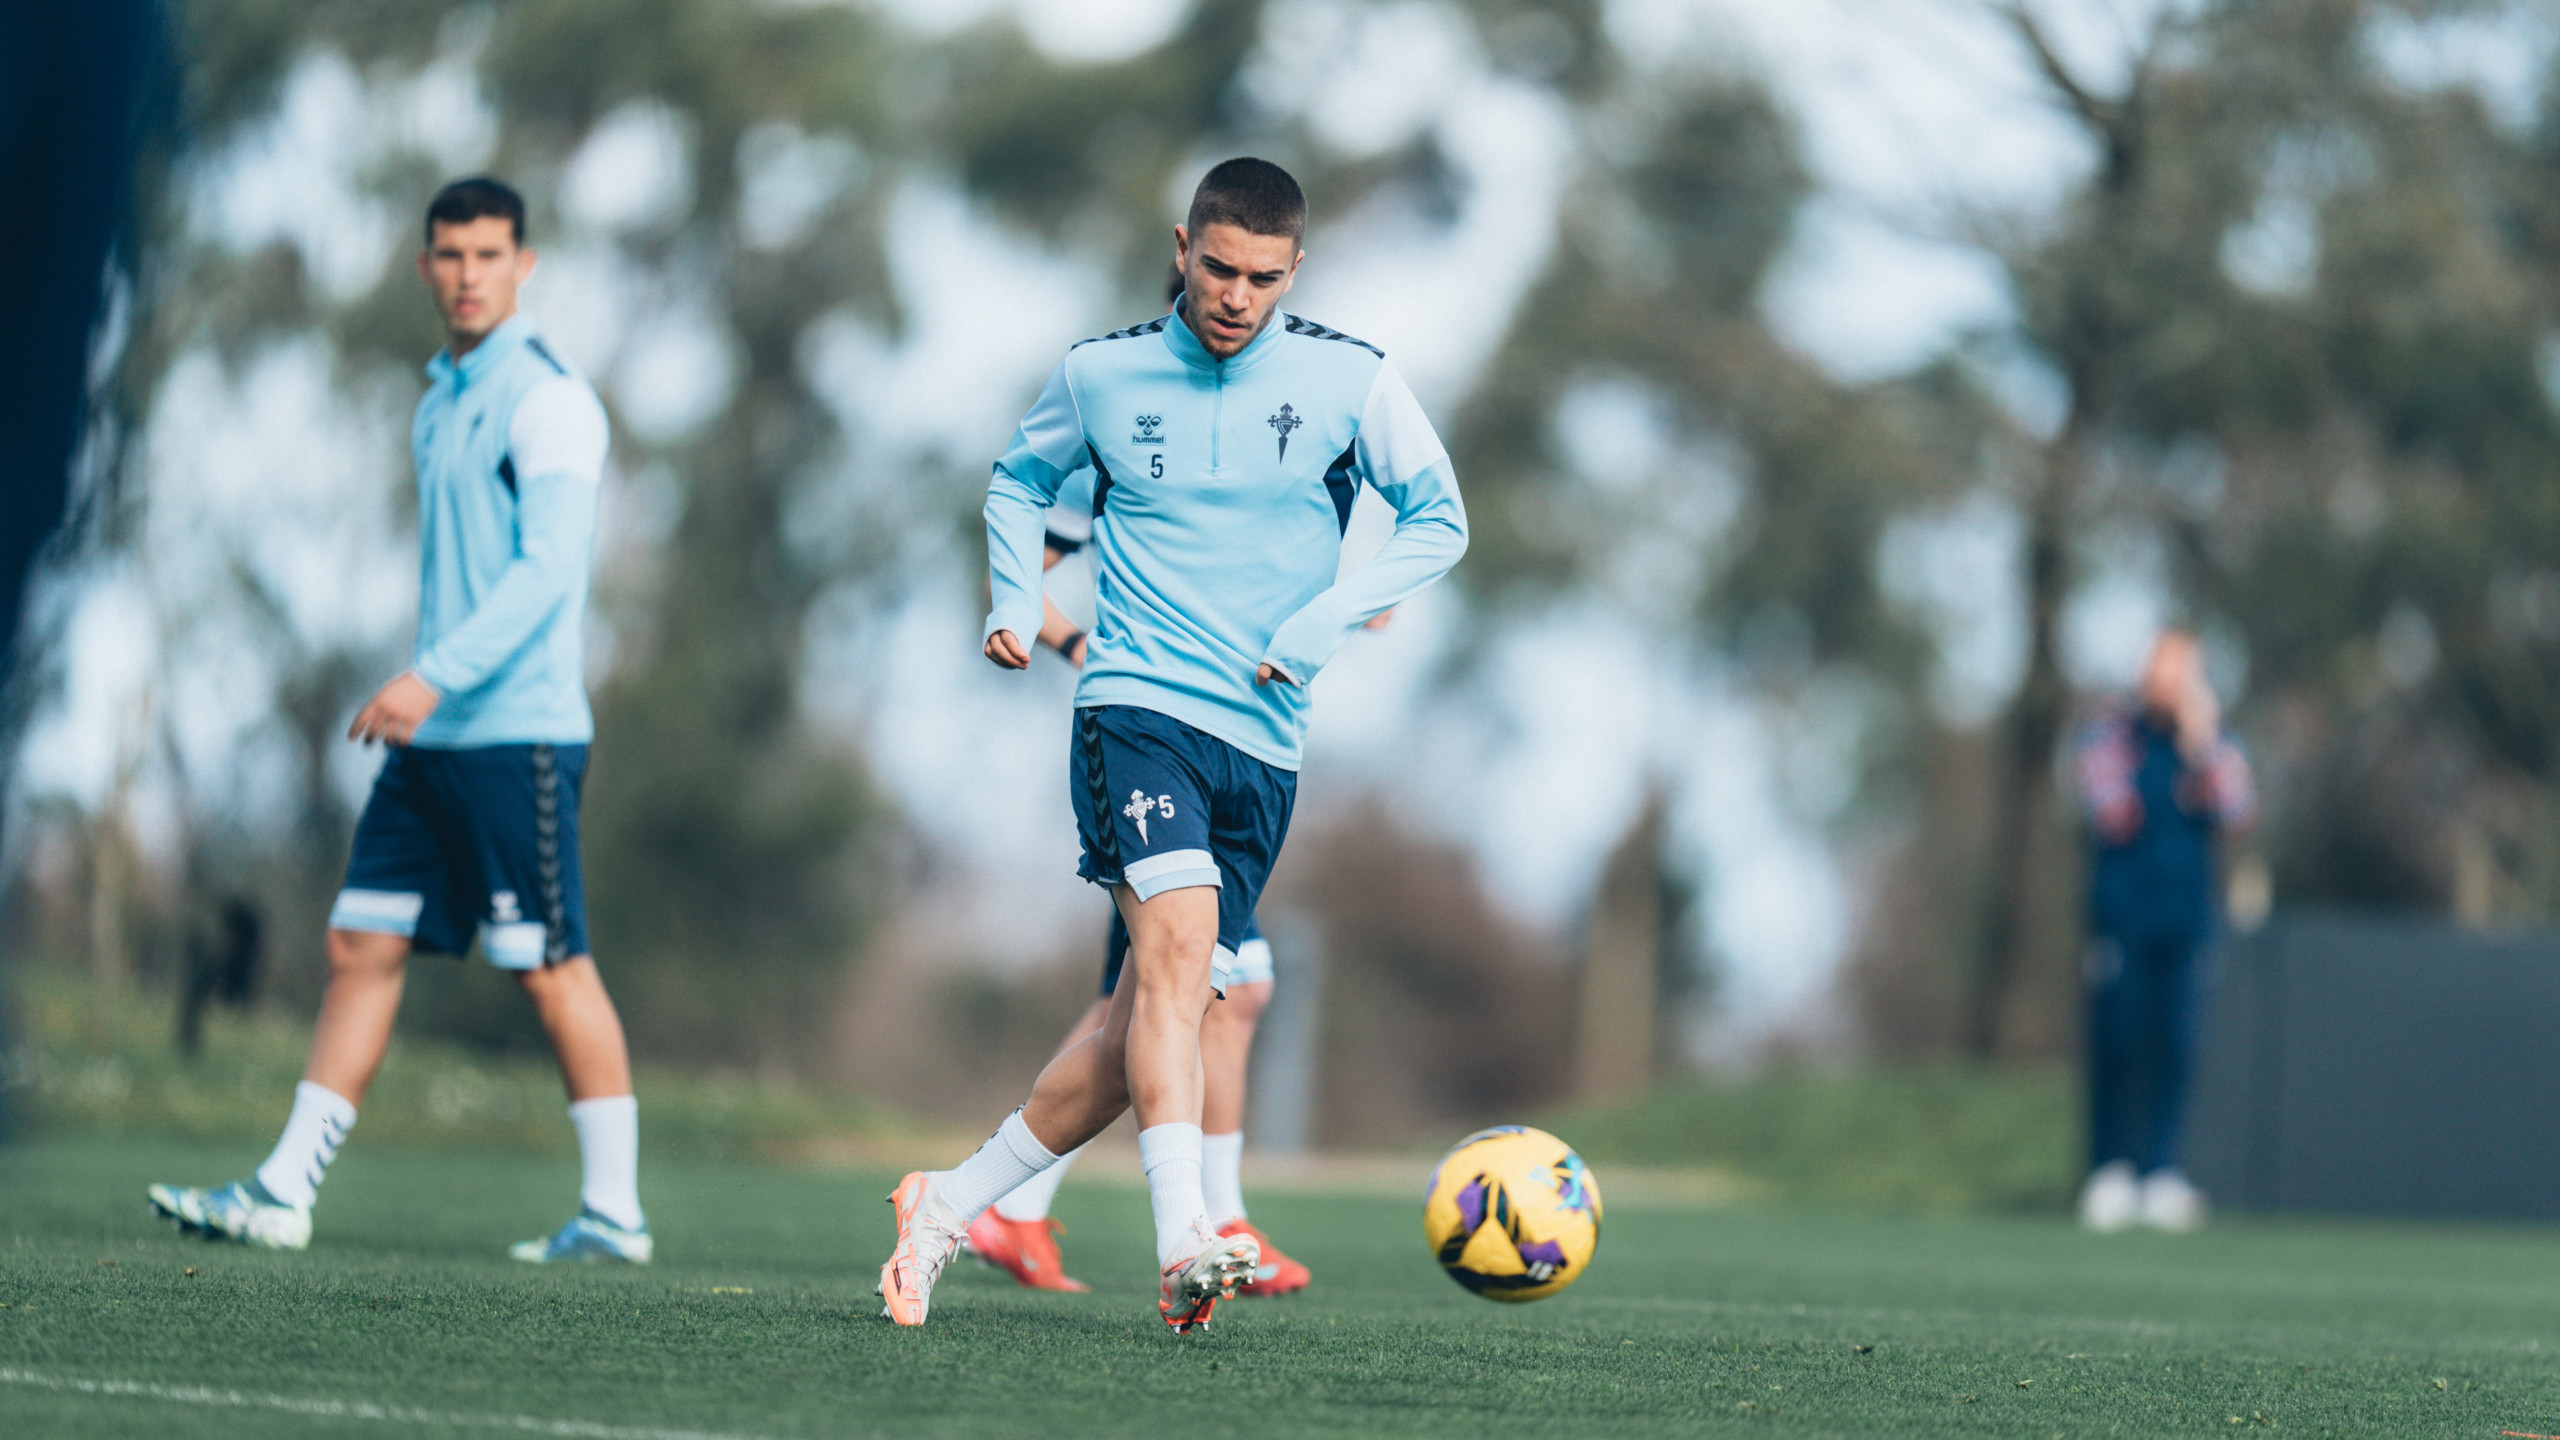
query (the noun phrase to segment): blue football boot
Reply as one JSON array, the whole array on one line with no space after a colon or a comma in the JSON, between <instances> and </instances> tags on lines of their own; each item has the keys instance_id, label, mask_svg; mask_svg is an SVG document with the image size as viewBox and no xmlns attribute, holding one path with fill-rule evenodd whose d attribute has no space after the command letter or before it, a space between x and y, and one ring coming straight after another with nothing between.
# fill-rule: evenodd
<instances>
[{"instance_id":1,"label":"blue football boot","mask_svg":"<svg viewBox=\"0 0 2560 1440\"><path fill-rule=\"evenodd\" d=\"M645 1227L628 1231L590 1208L584 1208L550 1238L518 1242L509 1251L514 1259L531 1263L606 1263L649 1264L653 1256L653 1240Z\"/></svg>"},{"instance_id":2,"label":"blue football boot","mask_svg":"<svg viewBox=\"0 0 2560 1440\"><path fill-rule=\"evenodd\" d=\"M269 1249L300 1250L308 1247L312 1229L312 1209L279 1203L254 1177L215 1188L178 1187L154 1183L146 1191L153 1212L174 1222L183 1232Z\"/></svg>"}]
</instances>

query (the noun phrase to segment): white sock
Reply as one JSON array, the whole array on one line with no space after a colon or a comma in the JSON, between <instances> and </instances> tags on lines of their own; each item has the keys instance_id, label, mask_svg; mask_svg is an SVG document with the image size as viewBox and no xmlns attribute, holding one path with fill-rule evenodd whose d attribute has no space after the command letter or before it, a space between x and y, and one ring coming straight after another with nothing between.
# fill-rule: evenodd
<instances>
[{"instance_id":1,"label":"white sock","mask_svg":"<svg viewBox=\"0 0 2560 1440\"><path fill-rule=\"evenodd\" d=\"M1241 1188L1241 1163L1244 1139L1241 1130L1222 1134L1205 1134L1202 1141L1202 1182L1206 1205L1205 1213L1213 1230L1247 1215Z\"/></svg>"},{"instance_id":2,"label":"white sock","mask_svg":"<svg viewBox=\"0 0 2560 1440\"><path fill-rule=\"evenodd\" d=\"M1009 1115L994 1135L958 1167L942 1173L938 1196L960 1225L969 1224L995 1201L1056 1164L1060 1158L1047 1150L1033 1135L1018 1110Z\"/></svg>"},{"instance_id":3,"label":"white sock","mask_svg":"<svg viewBox=\"0 0 2560 1440\"><path fill-rule=\"evenodd\" d=\"M1084 1147L1080 1146L1059 1157L1054 1163L995 1202L993 1209L1004 1218L1018 1222L1036 1222L1047 1218L1056 1193L1074 1160Z\"/></svg>"},{"instance_id":4,"label":"white sock","mask_svg":"<svg viewBox=\"0 0 2560 1440\"><path fill-rule=\"evenodd\" d=\"M637 1097L625 1095L578 1101L567 1107L579 1140L583 1165L582 1202L584 1206L630 1232L647 1228L636 1190L637 1146Z\"/></svg>"},{"instance_id":5,"label":"white sock","mask_svg":"<svg viewBox=\"0 0 2560 1440\"><path fill-rule=\"evenodd\" d=\"M1159 1266L1168 1265L1191 1247L1194 1230L1206 1223L1206 1207L1202 1191L1202 1132L1196 1124L1172 1123L1146 1128L1139 1133L1140 1158L1148 1182L1158 1238Z\"/></svg>"},{"instance_id":6,"label":"white sock","mask_svg":"<svg viewBox=\"0 0 2560 1440\"><path fill-rule=\"evenodd\" d=\"M270 1157L255 1172L258 1183L279 1202L302 1209L314 1204L319 1183L358 1116L354 1104L325 1086L306 1080L298 1083L289 1119Z\"/></svg>"}]
</instances>

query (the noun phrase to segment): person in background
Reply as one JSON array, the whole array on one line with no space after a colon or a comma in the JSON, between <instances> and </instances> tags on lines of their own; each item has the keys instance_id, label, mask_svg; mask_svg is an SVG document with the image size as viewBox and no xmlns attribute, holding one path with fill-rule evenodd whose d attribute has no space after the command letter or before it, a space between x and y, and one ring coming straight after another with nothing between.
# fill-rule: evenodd
<instances>
[{"instance_id":1,"label":"person in background","mask_svg":"<svg viewBox=\"0 0 2560 1440\"><path fill-rule=\"evenodd\" d=\"M584 628L598 500L610 440L608 418L592 388L549 349L516 301L537 260L525 237L525 203L513 188L484 175L447 184L427 207L418 269L447 331L411 425L422 568L415 660L357 711L348 738L387 749L354 835L346 879L327 920L328 979L306 1069L275 1150L250 1177L217 1187L150 1185L150 1208L188 1233L270 1249L306 1249L319 1189L387 1055L412 951L460 955L474 948L520 981L555 1048L584 1165L580 1210L552 1237L518 1242L509 1253L523 1262L649 1263L655 1250L637 1194L637 1110L625 1033L589 947L577 817L594 721L585 687Z\"/></svg>"},{"instance_id":2,"label":"person in background","mask_svg":"<svg viewBox=\"0 0 2560 1440\"><path fill-rule=\"evenodd\" d=\"M2191 1231L2204 1221L2207 1200L2181 1171L2189 1079L2208 990L2207 955L2216 934L2220 836L2245 828L2255 816L2255 793L2246 757L2224 730L2195 636L2169 629L2154 641L2135 698L2092 722L2076 747L2073 769L2078 798L2091 834L2087 992L2090 1171L2079 1198L2080 1221L2091 1230L2113 1232L2138 1223L2167 1231Z\"/></svg>"}]
</instances>

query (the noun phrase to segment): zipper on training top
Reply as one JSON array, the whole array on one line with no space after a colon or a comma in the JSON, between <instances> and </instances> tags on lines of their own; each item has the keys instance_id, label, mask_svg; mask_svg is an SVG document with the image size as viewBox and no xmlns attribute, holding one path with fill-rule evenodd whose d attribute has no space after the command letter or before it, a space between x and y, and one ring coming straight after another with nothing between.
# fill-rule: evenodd
<instances>
[{"instance_id":1,"label":"zipper on training top","mask_svg":"<svg viewBox=\"0 0 2560 1440\"><path fill-rule=\"evenodd\" d=\"M1211 435L1211 472L1213 476L1219 473L1219 436L1222 425L1222 414L1224 383L1224 362L1220 361L1214 367L1213 409Z\"/></svg>"}]
</instances>

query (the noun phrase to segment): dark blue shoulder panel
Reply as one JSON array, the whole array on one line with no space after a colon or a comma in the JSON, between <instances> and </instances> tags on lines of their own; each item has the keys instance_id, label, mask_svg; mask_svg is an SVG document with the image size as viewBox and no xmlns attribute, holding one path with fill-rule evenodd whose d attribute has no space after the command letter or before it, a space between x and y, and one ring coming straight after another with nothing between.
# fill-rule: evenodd
<instances>
[{"instance_id":1,"label":"dark blue shoulder panel","mask_svg":"<svg viewBox=\"0 0 2560 1440\"><path fill-rule=\"evenodd\" d=\"M1333 503L1341 530L1346 534L1359 484L1356 473L1356 440L1331 463L1325 474L1324 480Z\"/></svg>"},{"instance_id":2,"label":"dark blue shoulder panel","mask_svg":"<svg viewBox=\"0 0 2560 1440\"><path fill-rule=\"evenodd\" d=\"M1285 328L1289 333L1315 339L1341 342L1367 350L1383 359L1384 351L1370 343L1297 316L1285 314Z\"/></svg>"},{"instance_id":3,"label":"dark blue shoulder panel","mask_svg":"<svg viewBox=\"0 0 2560 1440\"><path fill-rule=\"evenodd\" d=\"M1095 490L1092 505L1092 515L1098 519L1104 512L1108 495L1114 483L1107 466L1096 447L1088 442L1088 454L1096 472Z\"/></svg>"}]
</instances>

